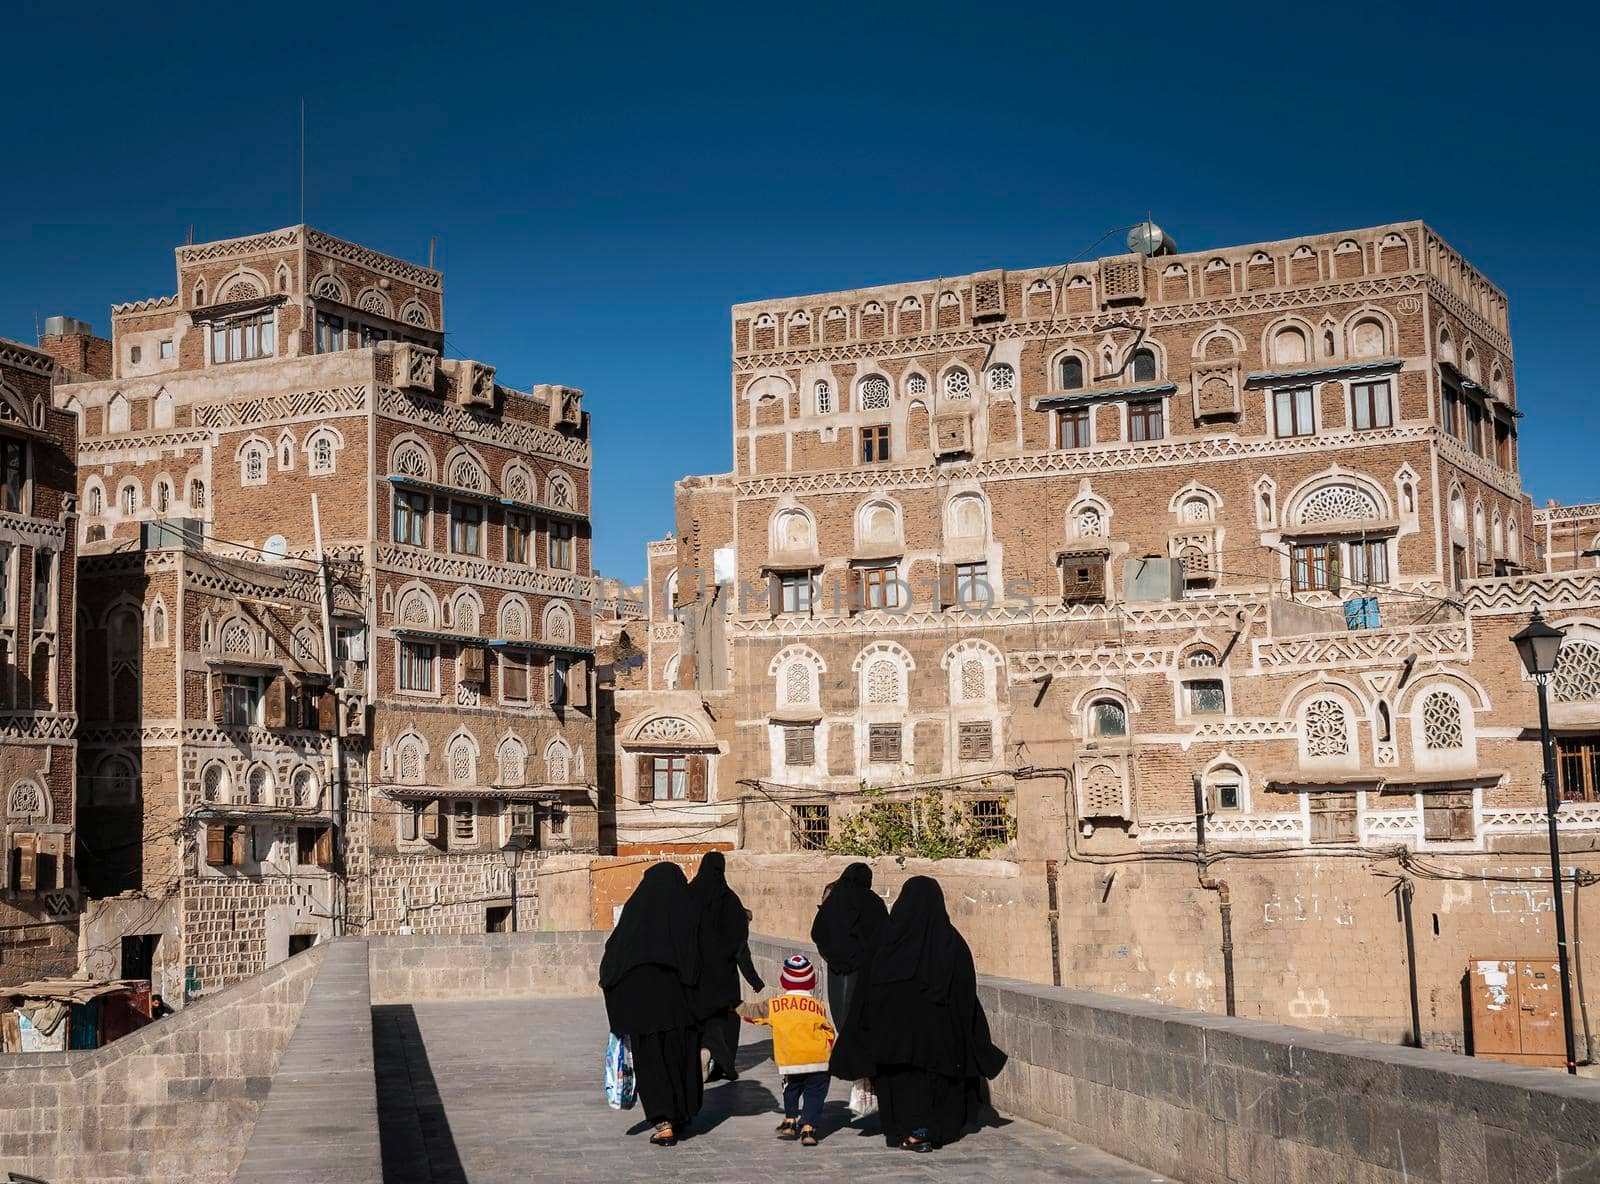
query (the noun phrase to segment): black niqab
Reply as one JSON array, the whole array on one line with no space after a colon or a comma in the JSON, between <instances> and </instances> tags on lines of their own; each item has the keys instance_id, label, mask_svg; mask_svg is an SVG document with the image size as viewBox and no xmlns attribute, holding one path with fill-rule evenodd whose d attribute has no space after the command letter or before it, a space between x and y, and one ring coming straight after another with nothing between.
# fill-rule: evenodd
<instances>
[{"instance_id":1,"label":"black niqab","mask_svg":"<svg viewBox=\"0 0 1600 1184\"><path fill-rule=\"evenodd\" d=\"M681 868L671 863L657 863L648 868L624 907L606 944L600 966L599 983L605 994L611 1030L621 1035L662 1030L691 1024L689 996L701 973L694 909Z\"/></svg>"},{"instance_id":2,"label":"black niqab","mask_svg":"<svg viewBox=\"0 0 1600 1184\"><path fill-rule=\"evenodd\" d=\"M977 997L975 968L968 945L949 920L940 886L932 878L918 876L908 880L889 915L887 928L872 960L863 1009L862 1050L878 1065L912 1066L950 1078L995 1077L1006 1058L992 1043L986 1017Z\"/></svg>"},{"instance_id":3,"label":"black niqab","mask_svg":"<svg viewBox=\"0 0 1600 1184\"><path fill-rule=\"evenodd\" d=\"M697 921L701 977L694 995L695 1013L700 1019L737 1005L741 998L738 983L738 957L748 943L749 920L741 900L727 883L725 857L717 850L703 855L697 875L687 888L691 910Z\"/></svg>"},{"instance_id":4,"label":"black niqab","mask_svg":"<svg viewBox=\"0 0 1600 1184\"><path fill-rule=\"evenodd\" d=\"M871 957L888 920L888 910L882 899L872 891L872 872L868 865L858 862L849 865L835 882L828 886L813 923L811 937L830 973L845 975L857 973Z\"/></svg>"}]
</instances>

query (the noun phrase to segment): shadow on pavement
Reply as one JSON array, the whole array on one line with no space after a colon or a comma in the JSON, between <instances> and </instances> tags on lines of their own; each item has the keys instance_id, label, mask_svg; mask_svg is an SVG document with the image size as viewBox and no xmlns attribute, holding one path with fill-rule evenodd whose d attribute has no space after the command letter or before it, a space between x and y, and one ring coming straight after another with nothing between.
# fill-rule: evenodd
<instances>
[{"instance_id":1,"label":"shadow on pavement","mask_svg":"<svg viewBox=\"0 0 1600 1184\"><path fill-rule=\"evenodd\" d=\"M380 1140L384 1184L466 1184L467 1180L413 1009L410 1005L385 1005L372 1007L372 1029Z\"/></svg>"}]
</instances>

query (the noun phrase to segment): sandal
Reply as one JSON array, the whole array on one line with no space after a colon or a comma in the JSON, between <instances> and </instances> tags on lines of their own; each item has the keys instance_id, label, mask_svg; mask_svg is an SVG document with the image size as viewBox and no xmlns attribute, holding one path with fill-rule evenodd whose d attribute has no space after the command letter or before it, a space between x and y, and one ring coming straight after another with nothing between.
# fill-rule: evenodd
<instances>
[{"instance_id":1,"label":"sandal","mask_svg":"<svg viewBox=\"0 0 1600 1184\"><path fill-rule=\"evenodd\" d=\"M932 1143L925 1139L919 1139L914 1136L909 1136L899 1144L899 1148L916 1153L931 1153L934 1149Z\"/></svg>"},{"instance_id":2,"label":"sandal","mask_svg":"<svg viewBox=\"0 0 1600 1184\"><path fill-rule=\"evenodd\" d=\"M814 1128L810 1126L804 1126L800 1132L800 1141L802 1146L809 1147L814 1147L818 1145L818 1139Z\"/></svg>"},{"instance_id":3,"label":"sandal","mask_svg":"<svg viewBox=\"0 0 1600 1184\"><path fill-rule=\"evenodd\" d=\"M648 1141L653 1145L660 1147L674 1147L678 1141L676 1134L670 1124L665 1124L657 1128Z\"/></svg>"},{"instance_id":4,"label":"sandal","mask_svg":"<svg viewBox=\"0 0 1600 1184\"><path fill-rule=\"evenodd\" d=\"M799 1137L799 1131L796 1119L785 1118L776 1129L777 1137L782 1140L791 1141Z\"/></svg>"}]
</instances>

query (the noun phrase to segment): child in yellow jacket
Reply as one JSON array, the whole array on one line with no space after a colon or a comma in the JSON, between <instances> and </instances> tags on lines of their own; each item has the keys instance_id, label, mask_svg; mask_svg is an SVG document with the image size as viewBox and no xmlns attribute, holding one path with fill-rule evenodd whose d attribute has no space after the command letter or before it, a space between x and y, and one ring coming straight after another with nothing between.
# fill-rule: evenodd
<instances>
[{"instance_id":1,"label":"child in yellow jacket","mask_svg":"<svg viewBox=\"0 0 1600 1184\"><path fill-rule=\"evenodd\" d=\"M828 1065L835 1034L821 1002L816 997L817 975L810 960L798 953L785 960L780 978L783 994L739 1008L746 1021L772 1027L774 1058L784 1082L784 1119L777 1129L779 1139L798 1140L807 1147L817 1146L816 1127L830 1083Z\"/></svg>"}]
</instances>

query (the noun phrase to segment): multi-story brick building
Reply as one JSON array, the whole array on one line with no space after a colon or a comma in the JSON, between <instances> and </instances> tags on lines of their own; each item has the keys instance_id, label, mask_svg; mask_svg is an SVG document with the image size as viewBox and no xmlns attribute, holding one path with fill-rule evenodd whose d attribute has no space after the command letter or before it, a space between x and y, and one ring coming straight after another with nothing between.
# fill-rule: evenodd
<instances>
[{"instance_id":1,"label":"multi-story brick building","mask_svg":"<svg viewBox=\"0 0 1600 1184\"><path fill-rule=\"evenodd\" d=\"M675 570L651 570L652 629L688 630L673 685L700 688L671 725L642 718L660 702L635 697L617 725L622 748L666 727L703 745L712 797L736 798L739 778L805 804L810 836L745 819L747 841L780 848L821 838L831 802L866 783L977 782L1003 793L1017 769L1062 766L1073 790L1050 819L1094 843L1164 843L1194 834L1193 778L1203 779L1218 833L1245 842L1355 842L1374 837L1482 845L1503 812L1530 806L1532 748L1491 720L1495 694L1524 696L1508 644L1474 649L1471 607L1495 599L1533 551L1533 517L1517 473L1515 390L1505 297L1419 221L1207 253L1138 256L740 305L733 310L733 474L679 483ZM647 751L618 763L619 799L640 801ZM679 622L655 613L672 581ZM719 713L710 693L726 686L731 710Z\"/></svg>"},{"instance_id":2,"label":"multi-story brick building","mask_svg":"<svg viewBox=\"0 0 1600 1184\"><path fill-rule=\"evenodd\" d=\"M0 888L0 987L76 968L79 907L75 843L77 715L73 681L76 523L75 421L52 405L52 388L63 372L49 353L0 338L0 610L0 781L5 869Z\"/></svg>"},{"instance_id":3,"label":"multi-story brick building","mask_svg":"<svg viewBox=\"0 0 1600 1184\"><path fill-rule=\"evenodd\" d=\"M91 925L91 968L118 973L149 968L174 999L223 985L338 931L475 930L506 924L509 901L503 846L516 837L543 851L595 846L589 540L589 438L579 390L558 386L512 391L483 362L445 358L442 274L303 227L177 248L177 294L115 307L109 377L58 387L56 401L82 419L83 624L93 636L81 668L91 698L80 756L84 776L105 789L85 811L86 873L101 894Z\"/></svg>"}]
</instances>

